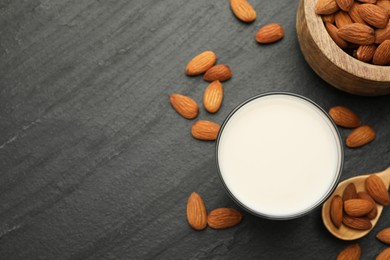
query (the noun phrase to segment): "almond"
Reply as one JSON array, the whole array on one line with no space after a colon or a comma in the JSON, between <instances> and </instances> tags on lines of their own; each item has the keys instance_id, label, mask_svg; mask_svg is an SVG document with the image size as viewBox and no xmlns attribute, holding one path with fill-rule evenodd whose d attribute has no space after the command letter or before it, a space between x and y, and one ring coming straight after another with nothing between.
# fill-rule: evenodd
<instances>
[{"instance_id":1,"label":"almond","mask_svg":"<svg viewBox=\"0 0 390 260\"><path fill-rule=\"evenodd\" d=\"M344 49L348 47L348 43L342 39L338 36L338 30L336 26L330 23L325 23L325 26L328 33L333 40L340 48Z\"/></svg>"},{"instance_id":2,"label":"almond","mask_svg":"<svg viewBox=\"0 0 390 260\"><path fill-rule=\"evenodd\" d=\"M388 228L386 228L382 230L376 235L377 239L378 239L382 242L387 244L390 245L390 227Z\"/></svg>"},{"instance_id":3,"label":"almond","mask_svg":"<svg viewBox=\"0 0 390 260\"><path fill-rule=\"evenodd\" d=\"M349 183L345 189L344 188L343 195L343 201L348 201L346 200L354 199L358 198L358 193L357 195L356 187L353 183Z\"/></svg>"},{"instance_id":4,"label":"almond","mask_svg":"<svg viewBox=\"0 0 390 260\"><path fill-rule=\"evenodd\" d=\"M363 199L370 201L375 205L373 209L367 214L367 216L370 220L375 218L376 217L378 212L378 207L377 209L376 203L368 193L362 191L358 193L358 198Z\"/></svg>"},{"instance_id":5,"label":"almond","mask_svg":"<svg viewBox=\"0 0 390 260\"><path fill-rule=\"evenodd\" d=\"M340 37L346 41L357 44L362 45L369 45L375 42L375 31L370 27L366 25L358 23L352 23L354 24L349 24L339 28L338 34L339 36Z\"/></svg>"},{"instance_id":6,"label":"almond","mask_svg":"<svg viewBox=\"0 0 390 260\"><path fill-rule=\"evenodd\" d=\"M331 108L330 108L329 112L328 112L331 117L338 126L349 128L354 128L360 126L360 118L350 109L346 107L342 106L335 106Z\"/></svg>"},{"instance_id":7,"label":"almond","mask_svg":"<svg viewBox=\"0 0 390 260\"><path fill-rule=\"evenodd\" d=\"M192 136L197 139L202 140L211 141L216 140L220 127L219 125L213 122L205 120L199 120L192 125Z\"/></svg>"},{"instance_id":8,"label":"almond","mask_svg":"<svg viewBox=\"0 0 390 260\"><path fill-rule=\"evenodd\" d=\"M374 259L377 260L389 260L390 258L390 247L387 248L380 252L380 254Z\"/></svg>"},{"instance_id":9,"label":"almond","mask_svg":"<svg viewBox=\"0 0 390 260\"><path fill-rule=\"evenodd\" d=\"M376 5L377 3L377 7L378 6L387 11L387 12L390 17L390 1L386 0L379 0L381 1L377 1Z\"/></svg>"},{"instance_id":10,"label":"almond","mask_svg":"<svg viewBox=\"0 0 390 260\"><path fill-rule=\"evenodd\" d=\"M336 0L337 3L341 10L348 12L352 6L354 2L354 0Z\"/></svg>"},{"instance_id":11,"label":"almond","mask_svg":"<svg viewBox=\"0 0 390 260\"><path fill-rule=\"evenodd\" d=\"M352 24L353 22L351 18L347 12L340 11L335 14L335 22L337 27L340 28L348 24Z\"/></svg>"},{"instance_id":12,"label":"almond","mask_svg":"<svg viewBox=\"0 0 390 260\"><path fill-rule=\"evenodd\" d=\"M390 40L390 19L389 22L385 28L375 30L375 32L376 38L375 43L380 44L384 41L386 40ZM390 1L389 2L390 4Z\"/></svg>"},{"instance_id":13,"label":"almond","mask_svg":"<svg viewBox=\"0 0 390 260\"><path fill-rule=\"evenodd\" d=\"M216 113L219 109L222 103L223 97L223 87L220 81L216 81L212 82L205 90L204 94L203 99L204 106L207 111L211 113Z\"/></svg>"},{"instance_id":14,"label":"almond","mask_svg":"<svg viewBox=\"0 0 390 260\"><path fill-rule=\"evenodd\" d=\"M330 207L330 213L331 219L334 225L338 228L340 227L342 223L343 213L343 202L342 198L338 195L335 195L332 199Z\"/></svg>"},{"instance_id":15,"label":"almond","mask_svg":"<svg viewBox=\"0 0 390 260\"><path fill-rule=\"evenodd\" d=\"M346 215L344 215L343 218L343 224L351 228L359 230L367 230L371 228L372 227L372 223L371 222L368 218L361 218L353 217Z\"/></svg>"},{"instance_id":16,"label":"almond","mask_svg":"<svg viewBox=\"0 0 390 260\"><path fill-rule=\"evenodd\" d=\"M373 59L373 64L378 65L385 65L390 63L390 40L385 40L378 46L374 54Z\"/></svg>"},{"instance_id":17,"label":"almond","mask_svg":"<svg viewBox=\"0 0 390 260\"><path fill-rule=\"evenodd\" d=\"M357 59L364 62L370 62L372 59L377 48L375 44L370 44L372 45L362 45L357 49L356 56Z\"/></svg>"},{"instance_id":18,"label":"almond","mask_svg":"<svg viewBox=\"0 0 390 260\"><path fill-rule=\"evenodd\" d=\"M340 252L337 258L337 260L359 260L361 255L361 249L359 245L360 244L354 244L350 245Z\"/></svg>"},{"instance_id":19,"label":"almond","mask_svg":"<svg viewBox=\"0 0 390 260\"><path fill-rule=\"evenodd\" d=\"M385 206L390 204L390 199L389 194L385 185L381 178L374 174L368 177L365 181L365 188L367 192L377 203L382 205Z\"/></svg>"},{"instance_id":20,"label":"almond","mask_svg":"<svg viewBox=\"0 0 390 260\"><path fill-rule=\"evenodd\" d=\"M360 5L358 10L361 17L364 21L373 26L377 28L385 28L388 23L389 17L386 11L380 7L376 5L372 4L364 4Z\"/></svg>"},{"instance_id":21,"label":"almond","mask_svg":"<svg viewBox=\"0 0 390 260\"><path fill-rule=\"evenodd\" d=\"M179 114L188 119L192 119L197 117L199 110L197 102L191 98L190 97L179 94L173 94L171 95L170 96L170 101L172 106Z\"/></svg>"},{"instance_id":22,"label":"almond","mask_svg":"<svg viewBox=\"0 0 390 260\"><path fill-rule=\"evenodd\" d=\"M327 15L332 14L338 11L339 9L339 7L336 1L337 0L318 0L315 9L315 13L319 15Z\"/></svg>"},{"instance_id":23,"label":"almond","mask_svg":"<svg viewBox=\"0 0 390 260\"><path fill-rule=\"evenodd\" d=\"M218 80L221 82L225 81L231 78L232 76L232 72L229 66L224 64L219 64L212 67L208 70L205 72L203 79L210 82Z\"/></svg>"},{"instance_id":24,"label":"almond","mask_svg":"<svg viewBox=\"0 0 390 260\"><path fill-rule=\"evenodd\" d=\"M216 63L217 59L217 57L215 53L211 51L205 51L198 55L193 58L186 66L185 73L189 76L194 76L202 74L212 67Z\"/></svg>"},{"instance_id":25,"label":"almond","mask_svg":"<svg viewBox=\"0 0 390 260\"><path fill-rule=\"evenodd\" d=\"M360 5L359 3L355 2L354 3L352 7L349 12L349 14L351 18L355 23L359 23L367 25L366 24L366 23L361 17L358 10Z\"/></svg>"},{"instance_id":26,"label":"almond","mask_svg":"<svg viewBox=\"0 0 390 260\"><path fill-rule=\"evenodd\" d=\"M323 14L322 19L324 23L328 23L333 24L335 21L335 15L333 14L329 14L331 15L324 15Z\"/></svg>"},{"instance_id":27,"label":"almond","mask_svg":"<svg viewBox=\"0 0 390 260\"><path fill-rule=\"evenodd\" d=\"M344 202L344 209L346 213L350 216L355 217L360 217L365 215L369 213L375 206L375 204L370 201L362 199L351 199Z\"/></svg>"},{"instance_id":28,"label":"almond","mask_svg":"<svg viewBox=\"0 0 390 260\"><path fill-rule=\"evenodd\" d=\"M256 36L256 40L258 43L265 44L273 43L282 39L283 38L285 33L283 28L280 24L272 23L274 24L269 24L262 27L257 31Z\"/></svg>"},{"instance_id":29,"label":"almond","mask_svg":"<svg viewBox=\"0 0 390 260\"><path fill-rule=\"evenodd\" d=\"M189 224L193 229L198 230L203 230L207 225L207 214L205 205L202 199L199 194L193 192L190 196L187 203L187 219Z\"/></svg>"},{"instance_id":30,"label":"almond","mask_svg":"<svg viewBox=\"0 0 390 260\"><path fill-rule=\"evenodd\" d=\"M256 20L256 12L252 5L250 4L245 0L230 0L230 5L233 12L236 17L240 20L247 23L254 22L252 21Z\"/></svg>"},{"instance_id":31,"label":"almond","mask_svg":"<svg viewBox=\"0 0 390 260\"><path fill-rule=\"evenodd\" d=\"M242 213L234 209L230 208L219 208L210 212L207 218L207 222L208 226L214 229L222 229L232 227L240 223L243 217Z\"/></svg>"},{"instance_id":32,"label":"almond","mask_svg":"<svg viewBox=\"0 0 390 260\"><path fill-rule=\"evenodd\" d=\"M369 143L375 139L376 135L376 134L372 127L371 127L367 125L362 125L351 132L348 136L346 140L346 145L351 148L354 148L362 146Z\"/></svg>"}]
</instances>

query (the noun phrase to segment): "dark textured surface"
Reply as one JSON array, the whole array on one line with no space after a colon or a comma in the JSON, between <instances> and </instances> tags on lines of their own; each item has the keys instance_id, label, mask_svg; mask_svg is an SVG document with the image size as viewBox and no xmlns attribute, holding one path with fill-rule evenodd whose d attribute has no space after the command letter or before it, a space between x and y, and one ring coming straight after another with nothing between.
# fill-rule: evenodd
<instances>
[{"instance_id":1,"label":"dark textured surface","mask_svg":"<svg viewBox=\"0 0 390 260\"><path fill-rule=\"evenodd\" d=\"M249 26L234 19L226 0L201 0L197 1L171 0L156 1L148 0L107 1L91 0L40 0L34 1L0 0L0 259L334 259L338 252L348 244L331 236L321 223L320 208L305 217L289 221L268 221L247 214L242 224L229 230L195 232L187 225L185 213L186 200L191 192L196 191L202 195L209 210L223 206L235 206L226 194L218 178L214 161L214 143L194 140L190 135L191 121L181 118L169 105L168 94L175 92L189 95L200 102L206 83L200 77L188 78L183 73L186 62L201 51L212 48L217 54L220 62L231 65L234 77L224 84L225 96L221 111L215 115L207 114L201 106L199 119L209 119L220 123L235 106L250 96L269 91L290 91L307 96L326 109L335 104L347 105L361 115L362 121L371 124L378 132L377 140L361 149L345 150L345 168L341 179L365 173L379 171L390 165L390 96L371 98L348 95L332 88L315 75L305 62L300 52L295 31L296 2L282 0L252 1L259 18ZM255 31L267 22L279 22L285 27L286 37L275 45L261 46L254 41ZM390 208L386 208L378 225L368 236L360 240L364 259L371 259L385 246L375 239L375 232L390 225ZM348 130L341 130L342 137L346 137Z\"/></svg>"}]
</instances>

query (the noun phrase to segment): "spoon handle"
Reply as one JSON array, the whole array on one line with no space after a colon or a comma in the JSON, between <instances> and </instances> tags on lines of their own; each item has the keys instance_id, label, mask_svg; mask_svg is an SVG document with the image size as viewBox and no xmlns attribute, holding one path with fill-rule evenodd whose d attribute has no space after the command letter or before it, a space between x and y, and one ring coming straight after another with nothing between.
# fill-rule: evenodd
<instances>
[{"instance_id":1,"label":"spoon handle","mask_svg":"<svg viewBox=\"0 0 390 260\"><path fill-rule=\"evenodd\" d=\"M389 188L390 182L390 167L385 170L379 173L376 174L384 181L386 188Z\"/></svg>"}]
</instances>

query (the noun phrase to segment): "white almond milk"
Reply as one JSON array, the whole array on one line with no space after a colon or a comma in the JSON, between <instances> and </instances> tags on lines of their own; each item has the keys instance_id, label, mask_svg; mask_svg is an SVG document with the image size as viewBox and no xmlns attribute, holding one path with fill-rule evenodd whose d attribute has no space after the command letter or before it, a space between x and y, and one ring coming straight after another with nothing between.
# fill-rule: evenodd
<instances>
[{"instance_id":1,"label":"white almond milk","mask_svg":"<svg viewBox=\"0 0 390 260\"><path fill-rule=\"evenodd\" d=\"M252 212L271 218L291 218L306 212L322 202L337 182L342 162L342 151L338 134L329 118L316 106L302 98L286 94L272 94L257 98L245 104L232 115L224 127L219 140L217 158L222 179L232 196Z\"/></svg>"}]
</instances>

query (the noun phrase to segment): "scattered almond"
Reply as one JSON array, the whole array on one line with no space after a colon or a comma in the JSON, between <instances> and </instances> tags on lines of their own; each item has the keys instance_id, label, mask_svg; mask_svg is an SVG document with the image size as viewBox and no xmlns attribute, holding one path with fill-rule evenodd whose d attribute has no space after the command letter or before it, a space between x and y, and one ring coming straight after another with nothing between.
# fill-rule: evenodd
<instances>
[{"instance_id":1,"label":"scattered almond","mask_svg":"<svg viewBox=\"0 0 390 260\"><path fill-rule=\"evenodd\" d=\"M198 230L203 230L207 225L207 214L205 205L202 199L199 194L193 192L190 196L187 203L187 219L189 224L193 229Z\"/></svg>"},{"instance_id":2,"label":"scattered almond","mask_svg":"<svg viewBox=\"0 0 390 260\"><path fill-rule=\"evenodd\" d=\"M378 213L378 209L376 205L376 203L369 194L363 191L362 191L358 193L358 198L367 200L374 204L375 205L373 209L367 214L367 216L370 220L374 219L377 215Z\"/></svg>"},{"instance_id":3,"label":"scattered almond","mask_svg":"<svg viewBox=\"0 0 390 260\"><path fill-rule=\"evenodd\" d=\"M387 244L390 245L390 227L388 228L386 228L382 230L376 235L377 239L378 239L382 242Z\"/></svg>"},{"instance_id":4,"label":"scattered almond","mask_svg":"<svg viewBox=\"0 0 390 260\"><path fill-rule=\"evenodd\" d=\"M361 5L360 5L358 10L361 17L365 22L377 28L385 28L388 23L389 17L386 11L380 7L376 5L372 4L363 4Z\"/></svg>"},{"instance_id":5,"label":"scattered almond","mask_svg":"<svg viewBox=\"0 0 390 260\"><path fill-rule=\"evenodd\" d=\"M350 245L340 252L337 258L337 260L359 260L361 255L361 249L359 245L360 244L354 244Z\"/></svg>"},{"instance_id":6,"label":"scattered almond","mask_svg":"<svg viewBox=\"0 0 390 260\"><path fill-rule=\"evenodd\" d=\"M353 217L346 215L344 215L343 218L343 224L351 228L359 230L367 230L371 228L372 226L372 225L371 221L367 218L363 218Z\"/></svg>"},{"instance_id":7,"label":"scattered almond","mask_svg":"<svg viewBox=\"0 0 390 260\"><path fill-rule=\"evenodd\" d=\"M194 76L202 74L212 67L216 63L217 59L217 57L215 53L211 51L205 51L198 55L193 58L186 66L185 73L189 76Z\"/></svg>"},{"instance_id":8,"label":"scattered almond","mask_svg":"<svg viewBox=\"0 0 390 260\"><path fill-rule=\"evenodd\" d=\"M390 197L386 187L381 178L374 174L371 174L365 181L365 188L367 192L377 203L382 205L385 206L390 204Z\"/></svg>"},{"instance_id":9,"label":"scattered almond","mask_svg":"<svg viewBox=\"0 0 390 260\"><path fill-rule=\"evenodd\" d=\"M374 259L377 260L389 260L390 258L390 247L387 248L380 252L380 254Z\"/></svg>"},{"instance_id":10,"label":"scattered almond","mask_svg":"<svg viewBox=\"0 0 390 260\"><path fill-rule=\"evenodd\" d=\"M247 23L253 22L256 18L256 11L248 1L244 0L230 0L230 5L233 12L236 17L240 20Z\"/></svg>"},{"instance_id":11,"label":"scattered almond","mask_svg":"<svg viewBox=\"0 0 390 260\"><path fill-rule=\"evenodd\" d=\"M370 27L366 25L358 23L352 23L354 24L349 24L339 28L338 34L339 36L340 37L346 41L357 44L362 45L369 45L375 42L375 31Z\"/></svg>"},{"instance_id":12,"label":"scattered almond","mask_svg":"<svg viewBox=\"0 0 390 260\"><path fill-rule=\"evenodd\" d=\"M360 118L350 109L346 107L342 106L335 106L331 108L330 107L329 114L337 125L340 126L348 128L354 128L360 126Z\"/></svg>"},{"instance_id":13,"label":"scattered almond","mask_svg":"<svg viewBox=\"0 0 390 260\"><path fill-rule=\"evenodd\" d=\"M191 98L190 97L179 94L173 94L171 95L170 96L170 101L172 106L179 114L188 119L192 119L197 117L199 110L197 102Z\"/></svg>"},{"instance_id":14,"label":"scattered almond","mask_svg":"<svg viewBox=\"0 0 390 260\"><path fill-rule=\"evenodd\" d=\"M373 59L373 63L377 65L385 65L390 64L390 40L385 40L379 45L374 54Z\"/></svg>"},{"instance_id":15,"label":"scattered almond","mask_svg":"<svg viewBox=\"0 0 390 260\"><path fill-rule=\"evenodd\" d=\"M205 80L210 82L218 80L221 82L225 81L231 78L232 76L232 72L229 66L224 64L219 64L217 65L216 65L207 70L203 77L204 79Z\"/></svg>"},{"instance_id":16,"label":"scattered almond","mask_svg":"<svg viewBox=\"0 0 390 260\"><path fill-rule=\"evenodd\" d=\"M223 97L223 87L220 81L216 81L212 82L205 90L203 98L203 103L206 110L211 113L216 113L219 109L222 103Z\"/></svg>"},{"instance_id":17,"label":"scattered almond","mask_svg":"<svg viewBox=\"0 0 390 260\"><path fill-rule=\"evenodd\" d=\"M351 132L348 136L346 140L346 145L351 148L354 148L362 146L369 143L375 139L376 135L376 134L372 127L367 125L362 125Z\"/></svg>"},{"instance_id":18,"label":"scattered almond","mask_svg":"<svg viewBox=\"0 0 390 260\"><path fill-rule=\"evenodd\" d=\"M242 213L234 209L230 208L219 208L210 212L207 218L207 222L208 226L214 229L222 229L232 227L240 223L243 217Z\"/></svg>"},{"instance_id":19,"label":"scattered almond","mask_svg":"<svg viewBox=\"0 0 390 260\"><path fill-rule=\"evenodd\" d=\"M375 206L375 204L370 201L362 199L351 199L344 202L344 209L346 213L350 216L355 217L361 217L369 213Z\"/></svg>"},{"instance_id":20,"label":"scattered almond","mask_svg":"<svg viewBox=\"0 0 390 260\"><path fill-rule=\"evenodd\" d=\"M283 27L279 24L273 23L274 24L269 24L262 27L257 31L256 36L256 40L258 43L265 44L273 43L280 40L284 37L284 31Z\"/></svg>"},{"instance_id":21,"label":"scattered almond","mask_svg":"<svg viewBox=\"0 0 390 260\"><path fill-rule=\"evenodd\" d=\"M315 13L319 15L327 15L332 14L338 11L339 10L339 6L337 4L336 0L319 0L316 5L315 9Z\"/></svg>"},{"instance_id":22,"label":"scattered almond","mask_svg":"<svg viewBox=\"0 0 390 260\"><path fill-rule=\"evenodd\" d=\"M213 122L205 120L199 120L193 124L192 127L192 136L197 139L202 140L211 141L216 140L220 127L219 125Z\"/></svg>"},{"instance_id":23,"label":"scattered almond","mask_svg":"<svg viewBox=\"0 0 390 260\"><path fill-rule=\"evenodd\" d=\"M343 213L343 202L342 198L338 195L335 195L332 199L330 207L330 213L331 219L334 225L338 228L340 227L342 223Z\"/></svg>"},{"instance_id":24,"label":"scattered almond","mask_svg":"<svg viewBox=\"0 0 390 260\"><path fill-rule=\"evenodd\" d=\"M358 193L357 195L356 187L353 183L349 183L345 189L344 188L343 195L343 201L350 200L350 199L354 199L358 198Z\"/></svg>"}]
</instances>

